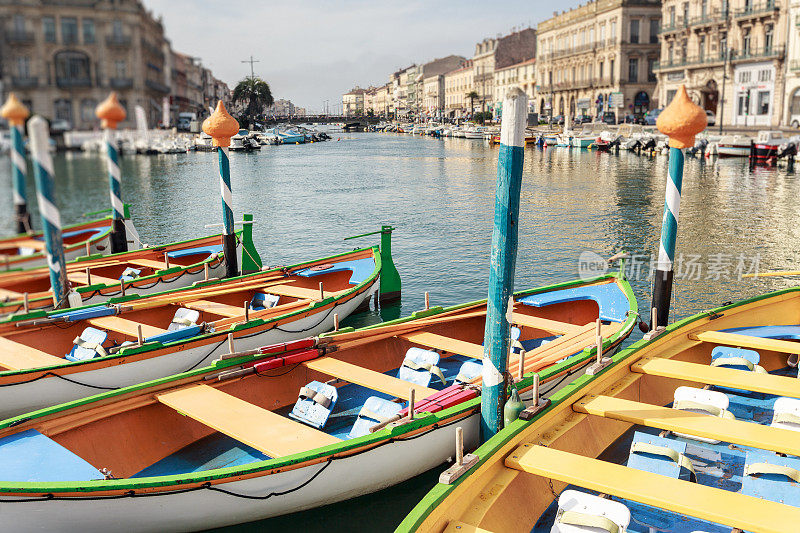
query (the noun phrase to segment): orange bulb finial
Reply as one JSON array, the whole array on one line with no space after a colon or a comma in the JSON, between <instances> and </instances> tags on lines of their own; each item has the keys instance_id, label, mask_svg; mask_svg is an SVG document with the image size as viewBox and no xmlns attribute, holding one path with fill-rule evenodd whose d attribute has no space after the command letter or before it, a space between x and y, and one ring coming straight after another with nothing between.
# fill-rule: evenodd
<instances>
[{"instance_id":1,"label":"orange bulb finial","mask_svg":"<svg viewBox=\"0 0 800 533\"><path fill-rule=\"evenodd\" d=\"M694 146L695 136L707 127L707 118L704 110L691 101L686 91L685 86L681 85L673 99L658 117L656 124L659 131L669 137L669 143L671 147L682 149Z\"/></svg>"},{"instance_id":2,"label":"orange bulb finial","mask_svg":"<svg viewBox=\"0 0 800 533\"><path fill-rule=\"evenodd\" d=\"M7 119L12 126L21 126L30 114L26 106L20 102L13 92L10 93L6 102L0 109L0 114L2 117Z\"/></svg>"},{"instance_id":3,"label":"orange bulb finial","mask_svg":"<svg viewBox=\"0 0 800 533\"><path fill-rule=\"evenodd\" d=\"M227 111L222 101L219 99L216 109L209 117L204 120L202 127L203 131L212 137L212 146L225 147L230 146L230 138L238 132L239 128L239 124Z\"/></svg>"},{"instance_id":4,"label":"orange bulb finial","mask_svg":"<svg viewBox=\"0 0 800 533\"><path fill-rule=\"evenodd\" d=\"M126 117L126 113L124 108L119 103L116 92L112 91L106 99L98 105L95 111L96 116L101 120L101 124L103 128L116 129L118 123L124 121Z\"/></svg>"}]
</instances>

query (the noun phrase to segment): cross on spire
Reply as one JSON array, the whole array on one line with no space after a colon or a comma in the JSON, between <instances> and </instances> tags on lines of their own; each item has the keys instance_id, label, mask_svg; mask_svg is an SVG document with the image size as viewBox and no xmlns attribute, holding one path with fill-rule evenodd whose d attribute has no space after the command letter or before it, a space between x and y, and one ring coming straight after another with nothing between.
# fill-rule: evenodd
<instances>
[{"instance_id":1,"label":"cross on spire","mask_svg":"<svg viewBox=\"0 0 800 533\"><path fill-rule=\"evenodd\" d=\"M243 63L249 63L251 68L251 78L255 77L254 76L254 66L253 68L254 63L259 62L258 60L254 60L252 55L251 55L249 60L240 61Z\"/></svg>"}]
</instances>

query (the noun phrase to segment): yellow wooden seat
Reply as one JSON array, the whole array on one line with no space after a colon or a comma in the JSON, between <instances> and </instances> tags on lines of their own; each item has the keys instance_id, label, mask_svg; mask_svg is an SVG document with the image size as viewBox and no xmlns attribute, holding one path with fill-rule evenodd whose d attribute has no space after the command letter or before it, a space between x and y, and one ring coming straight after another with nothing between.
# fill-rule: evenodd
<instances>
[{"instance_id":1,"label":"yellow wooden seat","mask_svg":"<svg viewBox=\"0 0 800 533\"><path fill-rule=\"evenodd\" d=\"M323 432L287 418L206 385L195 385L156 395L158 401L197 421L256 449L271 457L282 457L341 442L341 440Z\"/></svg>"},{"instance_id":2,"label":"yellow wooden seat","mask_svg":"<svg viewBox=\"0 0 800 533\"><path fill-rule=\"evenodd\" d=\"M531 316L519 313L512 313L512 324L520 326L524 326L542 330L559 335L574 333L581 330L582 326L544 318Z\"/></svg>"},{"instance_id":3,"label":"yellow wooden seat","mask_svg":"<svg viewBox=\"0 0 800 533\"><path fill-rule=\"evenodd\" d=\"M64 364L66 360L20 343L10 340L6 338L0 337L0 365L9 370L19 370L36 368Z\"/></svg>"},{"instance_id":4,"label":"yellow wooden seat","mask_svg":"<svg viewBox=\"0 0 800 533\"><path fill-rule=\"evenodd\" d=\"M14 241L8 243L9 245L14 246L21 248L28 248L33 249L39 251L45 251L46 245L44 241L33 239L22 239Z\"/></svg>"},{"instance_id":5,"label":"yellow wooden seat","mask_svg":"<svg viewBox=\"0 0 800 533\"><path fill-rule=\"evenodd\" d=\"M244 315L244 307L237 307L230 305L207 300L195 300L193 301L185 302L181 305L187 308L219 315L230 318L243 317Z\"/></svg>"},{"instance_id":6,"label":"yellow wooden seat","mask_svg":"<svg viewBox=\"0 0 800 533\"><path fill-rule=\"evenodd\" d=\"M85 271L69 271L67 274L68 281L83 285L88 285L89 279ZM119 286L120 280L102 276L91 273L91 284L94 285L98 284L115 285Z\"/></svg>"},{"instance_id":7,"label":"yellow wooden seat","mask_svg":"<svg viewBox=\"0 0 800 533\"><path fill-rule=\"evenodd\" d=\"M489 530L472 525L464 522L456 521L451 521L445 529L443 533L494 533Z\"/></svg>"},{"instance_id":8,"label":"yellow wooden seat","mask_svg":"<svg viewBox=\"0 0 800 533\"><path fill-rule=\"evenodd\" d=\"M6 289L0 288L0 301L12 301L19 300L23 299L23 294L18 292L13 291Z\"/></svg>"},{"instance_id":9,"label":"yellow wooden seat","mask_svg":"<svg viewBox=\"0 0 800 533\"><path fill-rule=\"evenodd\" d=\"M725 332L715 331L707 331L697 334L690 334L689 338L693 340L698 340L704 342L761 350L773 351L785 353L800 354L800 343L783 340L764 338Z\"/></svg>"},{"instance_id":10,"label":"yellow wooden seat","mask_svg":"<svg viewBox=\"0 0 800 533\"><path fill-rule=\"evenodd\" d=\"M413 343L448 352L465 356L479 359L483 358L483 346L433 333L421 331L400 335L398 337Z\"/></svg>"},{"instance_id":11,"label":"yellow wooden seat","mask_svg":"<svg viewBox=\"0 0 800 533\"><path fill-rule=\"evenodd\" d=\"M800 398L800 383L797 378L758 373L734 369L673 360L664 358L648 358L634 363L631 367L632 371L639 373L683 380L687 380L699 383L747 390L780 396Z\"/></svg>"},{"instance_id":12,"label":"yellow wooden seat","mask_svg":"<svg viewBox=\"0 0 800 533\"><path fill-rule=\"evenodd\" d=\"M673 478L537 445L526 445L518 448L506 458L505 463L508 468L582 487L602 493L632 500L643 504L748 531L771 532L775 533L795 530L800 517L800 508L790 506L738 493Z\"/></svg>"},{"instance_id":13,"label":"yellow wooden seat","mask_svg":"<svg viewBox=\"0 0 800 533\"><path fill-rule=\"evenodd\" d=\"M166 269L167 265L163 261L147 259L131 259L126 261L127 263L141 267L152 268L157 271Z\"/></svg>"},{"instance_id":14,"label":"yellow wooden seat","mask_svg":"<svg viewBox=\"0 0 800 533\"><path fill-rule=\"evenodd\" d=\"M314 289L294 286L286 284L282 284L278 285L271 285L263 290L264 292L281 296L294 297L294 298L314 300L320 300L320 293L319 289ZM325 299L338 294L335 292L324 291Z\"/></svg>"},{"instance_id":15,"label":"yellow wooden seat","mask_svg":"<svg viewBox=\"0 0 800 533\"><path fill-rule=\"evenodd\" d=\"M330 357L324 357L302 363L309 369L355 384L405 400L410 398L410 389L415 389L415 399L419 400L428 397L438 391L422 386L343 361Z\"/></svg>"},{"instance_id":16,"label":"yellow wooden seat","mask_svg":"<svg viewBox=\"0 0 800 533\"><path fill-rule=\"evenodd\" d=\"M572 406L575 411L640 425L726 442L759 448L792 455L800 455L800 442L795 431L767 426L751 422L732 420L700 413L675 409L607 396L590 396L583 398Z\"/></svg>"},{"instance_id":17,"label":"yellow wooden seat","mask_svg":"<svg viewBox=\"0 0 800 533\"><path fill-rule=\"evenodd\" d=\"M138 326L141 326L143 337L147 338L159 334L164 333L168 330L133 321L117 316L107 316L88 319L87 322L93 326L98 328L125 334L136 338L138 334Z\"/></svg>"}]
</instances>

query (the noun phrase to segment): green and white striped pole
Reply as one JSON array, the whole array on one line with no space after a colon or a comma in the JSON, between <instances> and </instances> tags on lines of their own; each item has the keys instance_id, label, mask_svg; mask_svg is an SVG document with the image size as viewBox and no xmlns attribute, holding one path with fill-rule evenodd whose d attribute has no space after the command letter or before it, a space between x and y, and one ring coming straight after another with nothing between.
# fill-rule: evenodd
<instances>
[{"instance_id":1,"label":"green and white striped pole","mask_svg":"<svg viewBox=\"0 0 800 533\"><path fill-rule=\"evenodd\" d=\"M525 129L527 120L527 95L517 87L508 92L503 104L497 176L496 197L485 330L481 401L481 431L483 441L488 440L503 427L503 407L506 400L505 377L510 344L510 324L508 319L509 305L513 292L518 238L519 210L524 154Z\"/></svg>"},{"instance_id":2,"label":"green and white striped pole","mask_svg":"<svg viewBox=\"0 0 800 533\"><path fill-rule=\"evenodd\" d=\"M28 123L28 135L30 140L37 191L37 198L43 229L46 248L45 252L49 269L55 309L66 307L68 290L61 226L60 215L55 199L55 187L52 157L49 151L49 140L48 123L41 116L34 116Z\"/></svg>"},{"instance_id":3,"label":"green and white striped pole","mask_svg":"<svg viewBox=\"0 0 800 533\"><path fill-rule=\"evenodd\" d=\"M658 117L657 124L658 130L669 136L669 173L666 185L665 203L659 252L654 279L652 302L651 306L655 311L655 321L651 320L651 331L658 327L667 325L670 307L673 278L673 270L682 187L684 160L683 149L694 146L695 135L705 129L707 119L704 111L690 100L684 86L681 86L673 100Z\"/></svg>"},{"instance_id":4,"label":"green and white striped pole","mask_svg":"<svg viewBox=\"0 0 800 533\"><path fill-rule=\"evenodd\" d=\"M110 243L111 253L120 253L128 250L124 205L121 196L121 172L115 134L118 123L125 120L126 114L124 109L119 103L115 92L111 92L107 99L97 106L95 113L97 117L101 119L103 128L107 154L107 164L109 176L110 197L112 209L112 230L110 236Z\"/></svg>"},{"instance_id":5,"label":"green and white striped pole","mask_svg":"<svg viewBox=\"0 0 800 533\"><path fill-rule=\"evenodd\" d=\"M16 233L29 233L32 229L30 215L27 209L26 179L27 169L23 136L24 121L29 117L29 111L17 98L14 93L10 93L7 100L0 110L0 115L9 121L10 129L11 145L10 156L12 167L13 201L15 209L16 223Z\"/></svg>"},{"instance_id":6,"label":"green and white striped pole","mask_svg":"<svg viewBox=\"0 0 800 533\"><path fill-rule=\"evenodd\" d=\"M238 132L239 124L226 110L223 102L219 100L216 109L203 123L203 131L212 137L212 144L217 147L219 162L220 184L223 214L223 249L226 266L226 277L233 277L238 276L238 265L236 251L236 240L233 215L229 155L230 138Z\"/></svg>"}]
</instances>

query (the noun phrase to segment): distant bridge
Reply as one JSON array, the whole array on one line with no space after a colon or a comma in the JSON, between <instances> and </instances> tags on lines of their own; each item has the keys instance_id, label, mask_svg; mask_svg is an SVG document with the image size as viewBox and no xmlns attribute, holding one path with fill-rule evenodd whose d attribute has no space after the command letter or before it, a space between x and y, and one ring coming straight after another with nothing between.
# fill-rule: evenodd
<instances>
[{"instance_id":1,"label":"distant bridge","mask_svg":"<svg viewBox=\"0 0 800 533\"><path fill-rule=\"evenodd\" d=\"M266 125L272 125L282 123L302 124L307 123L324 123L322 124L332 123L359 124L362 128L367 125L380 123L381 119L377 117L351 117L323 115L307 115L300 117L276 117L266 119Z\"/></svg>"}]
</instances>

